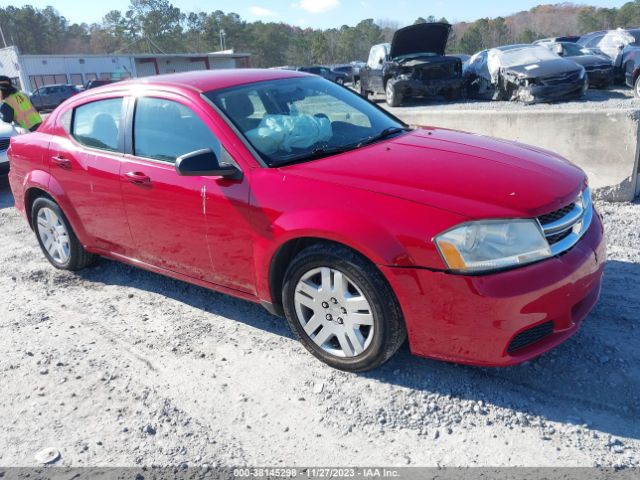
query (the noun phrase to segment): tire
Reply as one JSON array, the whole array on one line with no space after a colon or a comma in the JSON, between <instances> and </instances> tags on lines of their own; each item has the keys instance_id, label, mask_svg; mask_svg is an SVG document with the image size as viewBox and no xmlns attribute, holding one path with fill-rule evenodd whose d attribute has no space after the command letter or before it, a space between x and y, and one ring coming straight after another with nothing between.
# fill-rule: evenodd
<instances>
[{"instance_id":1,"label":"tire","mask_svg":"<svg viewBox=\"0 0 640 480\"><path fill-rule=\"evenodd\" d=\"M344 86L344 80L342 78L338 78L336 81L337 84L341 86Z\"/></svg>"},{"instance_id":2,"label":"tire","mask_svg":"<svg viewBox=\"0 0 640 480\"><path fill-rule=\"evenodd\" d=\"M368 99L369 97L369 93L368 91L364 89L364 84L361 80L359 83L359 90L360 94L363 98Z\"/></svg>"},{"instance_id":3,"label":"tire","mask_svg":"<svg viewBox=\"0 0 640 480\"><path fill-rule=\"evenodd\" d=\"M394 293L384 277L372 263L357 253L343 246L321 243L307 248L295 257L286 271L283 286L283 304L286 317L292 331L310 353L333 368L353 372L362 372L376 368L391 358L405 340L406 332L401 311Z\"/></svg>"},{"instance_id":4,"label":"tire","mask_svg":"<svg viewBox=\"0 0 640 480\"><path fill-rule=\"evenodd\" d=\"M636 98L640 98L640 74L636 79L634 85L634 95Z\"/></svg>"},{"instance_id":5,"label":"tire","mask_svg":"<svg viewBox=\"0 0 640 480\"><path fill-rule=\"evenodd\" d=\"M79 242L66 217L58 205L50 199L45 197L40 197L35 200L32 207L32 226L44 255L53 266L59 269L75 271L85 268L96 261L97 256L87 252Z\"/></svg>"},{"instance_id":6,"label":"tire","mask_svg":"<svg viewBox=\"0 0 640 480\"><path fill-rule=\"evenodd\" d=\"M398 107L401 105L403 98L402 94L399 89L395 87L395 80L389 79L386 83L385 88L385 92L386 100L387 104L391 107Z\"/></svg>"}]
</instances>

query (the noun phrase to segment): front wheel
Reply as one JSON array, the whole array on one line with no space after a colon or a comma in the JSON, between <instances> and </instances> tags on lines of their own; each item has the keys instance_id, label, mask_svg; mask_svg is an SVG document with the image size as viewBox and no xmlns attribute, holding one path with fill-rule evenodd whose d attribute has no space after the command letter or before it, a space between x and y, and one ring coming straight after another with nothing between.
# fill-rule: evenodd
<instances>
[{"instance_id":1,"label":"front wheel","mask_svg":"<svg viewBox=\"0 0 640 480\"><path fill-rule=\"evenodd\" d=\"M634 85L634 95L636 98L640 98L640 74L636 79Z\"/></svg>"},{"instance_id":2,"label":"front wheel","mask_svg":"<svg viewBox=\"0 0 640 480\"><path fill-rule=\"evenodd\" d=\"M309 351L324 363L341 370L356 372L371 370L386 362L398 349L406 337L402 315L393 291L377 268L360 255L342 246L326 244L317 244L304 250L295 257L287 270L283 287L283 301L285 313L291 329Z\"/></svg>"},{"instance_id":3,"label":"front wheel","mask_svg":"<svg viewBox=\"0 0 640 480\"><path fill-rule=\"evenodd\" d=\"M387 81L385 88L386 100L387 104L391 107L398 107L401 105L403 98L402 94L396 86L395 82L391 79Z\"/></svg>"},{"instance_id":4,"label":"front wheel","mask_svg":"<svg viewBox=\"0 0 640 480\"><path fill-rule=\"evenodd\" d=\"M79 270L93 263L97 257L84 249L77 238L64 214L58 205L48 198L41 197L36 199L32 207L32 225L41 248L47 259L56 268L68 270Z\"/></svg>"}]
</instances>

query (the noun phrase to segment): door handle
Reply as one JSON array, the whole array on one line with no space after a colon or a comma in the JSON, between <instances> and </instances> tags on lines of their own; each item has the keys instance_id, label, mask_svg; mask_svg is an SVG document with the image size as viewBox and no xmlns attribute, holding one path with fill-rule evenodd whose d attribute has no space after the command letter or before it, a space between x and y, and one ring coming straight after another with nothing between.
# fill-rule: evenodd
<instances>
[{"instance_id":1,"label":"door handle","mask_svg":"<svg viewBox=\"0 0 640 480\"><path fill-rule=\"evenodd\" d=\"M56 165L60 167L60 168L69 169L71 168L71 164L70 160L66 158L59 155L54 155L56 156L51 157L52 162Z\"/></svg>"},{"instance_id":2,"label":"door handle","mask_svg":"<svg viewBox=\"0 0 640 480\"><path fill-rule=\"evenodd\" d=\"M135 185L143 186L147 186L151 185L151 181L150 177L140 172L129 172L125 174L125 178L131 183Z\"/></svg>"}]
</instances>

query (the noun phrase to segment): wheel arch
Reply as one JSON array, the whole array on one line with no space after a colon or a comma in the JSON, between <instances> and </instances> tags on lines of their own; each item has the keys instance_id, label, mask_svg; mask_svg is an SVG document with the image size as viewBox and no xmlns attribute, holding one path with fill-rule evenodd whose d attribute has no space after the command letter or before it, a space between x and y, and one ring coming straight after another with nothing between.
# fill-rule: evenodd
<instances>
[{"instance_id":1,"label":"wheel arch","mask_svg":"<svg viewBox=\"0 0 640 480\"><path fill-rule=\"evenodd\" d=\"M269 265L268 277L269 291L271 299L272 311L281 316L283 315L282 294L282 288L286 271L296 255L305 249L318 244L323 244L337 246L348 249L361 256L366 260L370 262L373 267L377 268L375 262L361 251L350 245L324 237L315 236L317 237L307 236L292 238L281 244L272 256ZM381 274L384 277L383 273L379 270Z\"/></svg>"},{"instance_id":2,"label":"wheel arch","mask_svg":"<svg viewBox=\"0 0 640 480\"><path fill-rule=\"evenodd\" d=\"M33 228L32 219L32 211L33 204L37 198L44 197L48 198L53 201L58 205L69 222L74 232L81 244L85 247L88 243L88 235L79 217L58 181L52 176L45 172L40 172L47 176L39 179L27 178L25 182L24 193L24 200L25 212L30 226Z\"/></svg>"}]
</instances>

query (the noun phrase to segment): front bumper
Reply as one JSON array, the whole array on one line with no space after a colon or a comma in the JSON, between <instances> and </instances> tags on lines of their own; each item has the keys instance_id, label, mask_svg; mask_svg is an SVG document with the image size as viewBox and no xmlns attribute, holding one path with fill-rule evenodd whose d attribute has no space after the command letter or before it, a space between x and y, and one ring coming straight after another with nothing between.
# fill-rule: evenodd
<instances>
[{"instance_id":1,"label":"front bumper","mask_svg":"<svg viewBox=\"0 0 640 480\"><path fill-rule=\"evenodd\" d=\"M571 336L596 303L599 296L606 254L602 224L596 213L590 228L576 245L563 255L519 269L483 276L463 276L421 269L381 268L398 296L405 319L411 352L415 355L460 363L482 366L509 366L529 360L551 349ZM552 322L552 330L544 338L514 351L508 349L517 334Z\"/></svg>"},{"instance_id":2,"label":"front bumper","mask_svg":"<svg viewBox=\"0 0 640 480\"><path fill-rule=\"evenodd\" d=\"M587 70L588 81L590 86L600 86L604 85L607 86L613 83L614 79L613 69L611 67L610 69L592 70Z\"/></svg>"},{"instance_id":3,"label":"front bumper","mask_svg":"<svg viewBox=\"0 0 640 480\"><path fill-rule=\"evenodd\" d=\"M3 175L8 173L10 169L10 163L7 155L7 151L5 149L4 151L0 151L0 175Z\"/></svg>"},{"instance_id":4,"label":"front bumper","mask_svg":"<svg viewBox=\"0 0 640 480\"><path fill-rule=\"evenodd\" d=\"M451 91L461 91L464 85L464 80L457 77L424 81L411 77L399 76L395 81L395 88L399 89L405 97L427 97L439 95Z\"/></svg>"},{"instance_id":5,"label":"front bumper","mask_svg":"<svg viewBox=\"0 0 640 480\"><path fill-rule=\"evenodd\" d=\"M527 87L521 87L520 92L520 100L527 102L549 102L582 96L588 88L588 82L585 78L578 81L555 85L534 85Z\"/></svg>"}]
</instances>

